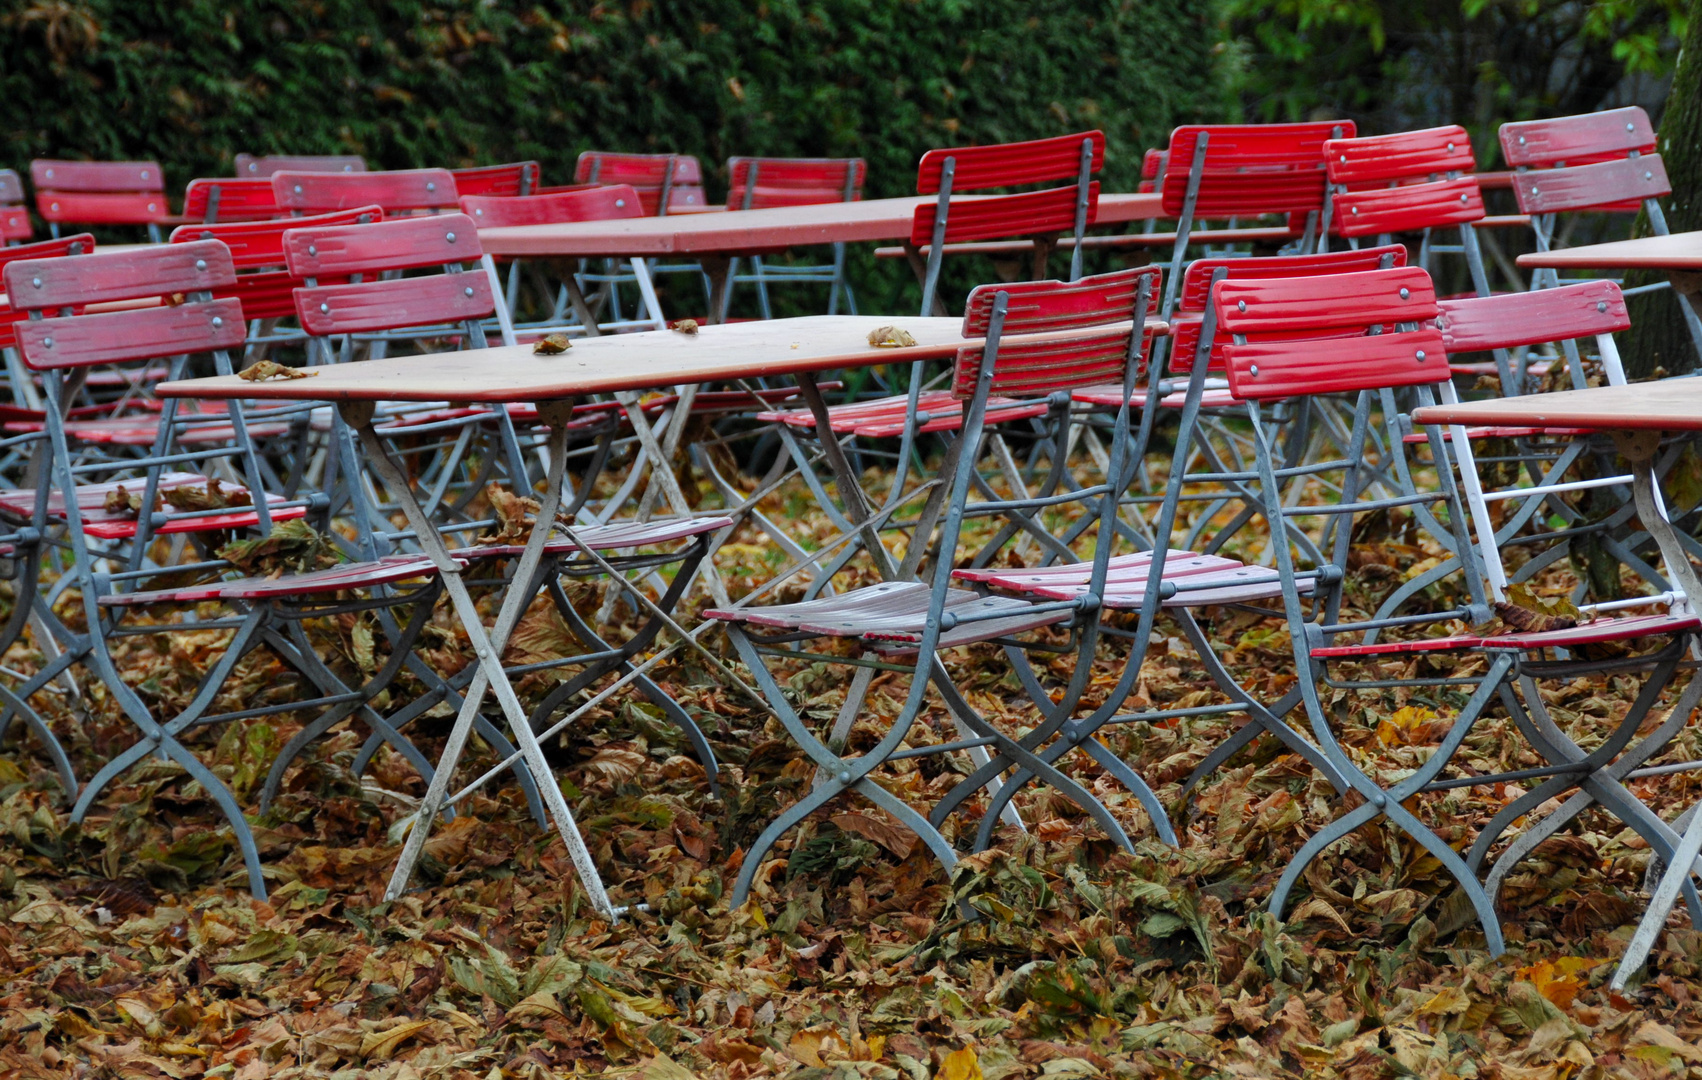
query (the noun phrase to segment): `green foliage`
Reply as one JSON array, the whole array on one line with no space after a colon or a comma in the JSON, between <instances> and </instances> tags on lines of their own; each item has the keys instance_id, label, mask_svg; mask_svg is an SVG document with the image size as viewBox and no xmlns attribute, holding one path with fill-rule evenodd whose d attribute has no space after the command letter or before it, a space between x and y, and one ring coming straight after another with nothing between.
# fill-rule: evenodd
<instances>
[{"instance_id":1,"label":"green foliage","mask_svg":"<svg viewBox=\"0 0 1702 1080\"><path fill-rule=\"evenodd\" d=\"M361 153L376 167L461 166L534 158L542 162L547 183L566 183L581 150L681 151L702 157L715 195L724 159L733 154L863 156L869 159L869 196L910 194L917 157L930 146L1005 141L1102 126L1111 138L1105 181L1110 190L1132 190L1144 148L1165 142L1171 125L1218 115L1222 102L1207 0L709 0L495 3L484 0L0 0L0 98L18 104L0 119L0 161L17 168L35 156L159 159L174 189L196 176L229 175L236 152ZM888 291L909 273L883 266ZM871 311L896 297L867 296Z\"/></svg>"}]
</instances>

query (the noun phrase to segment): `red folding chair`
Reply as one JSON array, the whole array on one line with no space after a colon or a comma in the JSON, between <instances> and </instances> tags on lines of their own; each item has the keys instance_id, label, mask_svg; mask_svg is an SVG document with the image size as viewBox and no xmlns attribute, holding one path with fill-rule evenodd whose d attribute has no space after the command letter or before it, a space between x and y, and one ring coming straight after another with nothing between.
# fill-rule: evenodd
<instances>
[{"instance_id":1,"label":"red folding chair","mask_svg":"<svg viewBox=\"0 0 1702 1080\"><path fill-rule=\"evenodd\" d=\"M726 206L743 210L854 201L860 199L867 169L864 159L806 159L733 157L727 161L730 183ZM770 283L824 282L829 285L828 314L838 314L841 292L848 312L856 315L855 299L844 273L846 247L843 242L833 244L833 263L824 265L792 263L766 266L760 254L751 255L752 273L738 275L736 259L730 267L720 317L725 322L734 286L741 282L757 284L762 319L773 318L768 289Z\"/></svg>"},{"instance_id":2,"label":"red folding chair","mask_svg":"<svg viewBox=\"0 0 1702 1080\"><path fill-rule=\"evenodd\" d=\"M584 151L576 161L574 179L576 184L627 185L639 192L645 216L661 216L686 209L703 209L706 205L701 165L695 156L678 154L639 154L599 151Z\"/></svg>"},{"instance_id":3,"label":"red folding chair","mask_svg":"<svg viewBox=\"0 0 1702 1080\"><path fill-rule=\"evenodd\" d=\"M12 169L0 169L0 244L9 245L27 241L33 236L33 230L24 201L24 193L21 177Z\"/></svg>"},{"instance_id":4,"label":"red folding chair","mask_svg":"<svg viewBox=\"0 0 1702 1080\"><path fill-rule=\"evenodd\" d=\"M239 152L235 158L235 172L238 177L267 178L279 171L306 172L366 172L367 168L364 158L358 155L253 155Z\"/></svg>"},{"instance_id":5,"label":"red folding chair","mask_svg":"<svg viewBox=\"0 0 1702 1080\"><path fill-rule=\"evenodd\" d=\"M454 177L448 170L428 168L377 172L327 173L278 171L271 178L275 197L280 207L297 216L346 210L371 205L379 205L388 216L418 213L454 212L459 196Z\"/></svg>"},{"instance_id":6,"label":"red folding chair","mask_svg":"<svg viewBox=\"0 0 1702 1080\"><path fill-rule=\"evenodd\" d=\"M270 178L198 178L190 182L185 191L183 217L205 223L256 221L267 220L284 216L285 212L278 204Z\"/></svg>"},{"instance_id":7,"label":"red folding chair","mask_svg":"<svg viewBox=\"0 0 1702 1080\"><path fill-rule=\"evenodd\" d=\"M450 170L455 180L457 190L461 196L500 197L530 196L536 193L541 183L541 167L535 160L506 164Z\"/></svg>"},{"instance_id":8,"label":"red folding chair","mask_svg":"<svg viewBox=\"0 0 1702 1080\"><path fill-rule=\"evenodd\" d=\"M38 159L31 161L31 181L36 193L36 212L49 223L51 236L58 239L61 224L146 226L150 240L158 243L161 237L160 225L169 219L162 169L156 162L102 162Z\"/></svg>"}]
</instances>

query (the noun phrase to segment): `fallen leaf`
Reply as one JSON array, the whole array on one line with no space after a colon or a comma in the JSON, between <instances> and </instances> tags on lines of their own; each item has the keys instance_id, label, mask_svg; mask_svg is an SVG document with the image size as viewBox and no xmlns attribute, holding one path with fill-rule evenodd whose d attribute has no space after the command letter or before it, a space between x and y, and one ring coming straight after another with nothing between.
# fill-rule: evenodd
<instances>
[{"instance_id":1,"label":"fallen leaf","mask_svg":"<svg viewBox=\"0 0 1702 1080\"><path fill-rule=\"evenodd\" d=\"M883 326L869 333L868 341L871 346L885 348L914 347L917 343L914 337L906 330L892 326Z\"/></svg>"},{"instance_id":2,"label":"fallen leaf","mask_svg":"<svg viewBox=\"0 0 1702 1080\"><path fill-rule=\"evenodd\" d=\"M244 380L255 382L276 379L292 380L316 376L318 372L290 367L270 360L262 360L248 366L238 373L238 377Z\"/></svg>"},{"instance_id":3,"label":"fallen leaf","mask_svg":"<svg viewBox=\"0 0 1702 1080\"><path fill-rule=\"evenodd\" d=\"M535 343L533 349L534 354L541 355L555 355L571 349L571 341L566 333L554 333L544 337Z\"/></svg>"}]
</instances>

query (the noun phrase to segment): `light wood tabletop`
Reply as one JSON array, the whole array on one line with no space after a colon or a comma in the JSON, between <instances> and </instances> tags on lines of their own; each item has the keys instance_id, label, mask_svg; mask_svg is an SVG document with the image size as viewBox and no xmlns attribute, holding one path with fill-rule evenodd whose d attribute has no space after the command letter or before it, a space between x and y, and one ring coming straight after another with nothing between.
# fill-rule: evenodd
<instances>
[{"instance_id":1,"label":"light wood tabletop","mask_svg":"<svg viewBox=\"0 0 1702 1080\"><path fill-rule=\"evenodd\" d=\"M478 231L483 250L495 256L570 257L643 257L673 254L723 255L842 242L879 242L908 238L917 206L935 201L932 197L911 197L615 220L485 228ZM1101 194L1095 224L1102 226L1161 217L1160 197L1155 194Z\"/></svg>"},{"instance_id":2,"label":"light wood tabletop","mask_svg":"<svg viewBox=\"0 0 1702 1080\"><path fill-rule=\"evenodd\" d=\"M1413 411L1413 421L1418 424L1543 426L1584 428L1609 432L1617 430L1687 431L1702 430L1702 378L1680 378L1425 407Z\"/></svg>"},{"instance_id":3,"label":"light wood tabletop","mask_svg":"<svg viewBox=\"0 0 1702 1080\"><path fill-rule=\"evenodd\" d=\"M1702 271L1702 230L1518 255L1517 264L1523 268L1584 269L1654 269L1684 271Z\"/></svg>"}]
</instances>

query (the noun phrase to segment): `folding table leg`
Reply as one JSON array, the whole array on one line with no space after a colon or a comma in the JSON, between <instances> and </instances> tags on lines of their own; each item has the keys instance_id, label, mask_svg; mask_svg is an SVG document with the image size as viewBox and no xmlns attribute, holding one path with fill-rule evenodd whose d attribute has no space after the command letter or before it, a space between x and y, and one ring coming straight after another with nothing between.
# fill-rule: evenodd
<instances>
[{"instance_id":1,"label":"folding table leg","mask_svg":"<svg viewBox=\"0 0 1702 1080\"><path fill-rule=\"evenodd\" d=\"M1631 976L1641 969L1661 931L1681 889L1688 883L1693 871L1691 866L1702 853L1702 813L1693 813L1656 890L1611 981L1611 990L1622 993Z\"/></svg>"},{"instance_id":2,"label":"folding table leg","mask_svg":"<svg viewBox=\"0 0 1702 1080\"><path fill-rule=\"evenodd\" d=\"M616 917L600 877L542 749L502 667L501 653L531 598L525 587L509 590L491 633L487 633L461 575L462 566L451 558L438 533L420 509L405 476L389 456L373 426L373 403L341 403L339 407L349 424L357 430L371 465L405 514L424 551L438 569L480 664L478 669L386 891L387 899L397 899L406 889L467 740L487 689L494 690L517 743L542 792L593 908L606 918ZM572 402L539 402L540 419L551 428L548 440L550 474L531 535L513 577L516 582L530 582L537 571L560 504Z\"/></svg>"}]
</instances>

